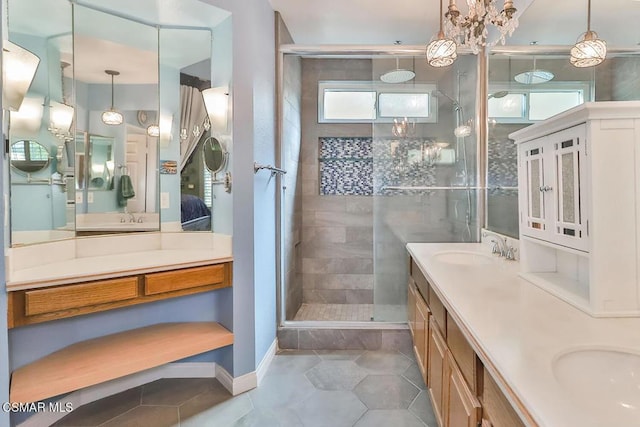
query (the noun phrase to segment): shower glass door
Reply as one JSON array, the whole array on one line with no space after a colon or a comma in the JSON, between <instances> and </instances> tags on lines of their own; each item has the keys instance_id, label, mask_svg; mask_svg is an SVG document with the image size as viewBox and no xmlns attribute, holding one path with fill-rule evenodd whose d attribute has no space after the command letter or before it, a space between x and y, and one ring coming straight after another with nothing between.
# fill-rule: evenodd
<instances>
[{"instance_id":1,"label":"shower glass door","mask_svg":"<svg viewBox=\"0 0 640 427\"><path fill-rule=\"evenodd\" d=\"M377 89L377 117L372 130L373 186L373 231L374 291L373 320L387 322L406 322L407 281L408 277L406 243L430 243L441 242L476 242L478 238L478 141L473 120L475 116L477 72L477 57L472 55L460 55L454 65L443 70L428 66L422 57L401 57L397 64L395 57L373 59L372 79ZM414 72L416 77L405 81L399 77L410 78L412 73L389 73L394 70Z\"/></svg>"}]
</instances>

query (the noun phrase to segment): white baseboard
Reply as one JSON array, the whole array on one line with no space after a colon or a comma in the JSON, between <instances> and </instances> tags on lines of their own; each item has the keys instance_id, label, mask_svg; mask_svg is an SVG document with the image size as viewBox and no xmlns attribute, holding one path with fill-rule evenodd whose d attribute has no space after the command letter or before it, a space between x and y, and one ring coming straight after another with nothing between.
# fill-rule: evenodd
<instances>
[{"instance_id":1,"label":"white baseboard","mask_svg":"<svg viewBox=\"0 0 640 427\"><path fill-rule=\"evenodd\" d=\"M255 371L246 374L235 378L223 367L213 362L175 363L171 363L89 387L73 392L59 400L64 408L64 403L70 403L75 408L138 386L164 378L216 378L234 396L257 387L263 378L277 351L277 338L269 348ZM62 412L38 412L21 423L16 427L41 427L50 425L69 414Z\"/></svg>"},{"instance_id":2,"label":"white baseboard","mask_svg":"<svg viewBox=\"0 0 640 427\"><path fill-rule=\"evenodd\" d=\"M257 377L257 385L259 386L276 354L278 347L277 337L274 340L256 369Z\"/></svg>"},{"instance_id":3,"label":"white baseboard","mask_svg":"<svg viewBox=\"0 0 640 427\"><path fill-rule=\"evenodd\" d=\"M277 351L277 337L273 342L260 362L256 370L235 378L230 375L222 366L218 365L216 367L216 372L215 376L222 385L234 396L255 388L259 385L263 378Z\"/></svg>"}]
</instances>

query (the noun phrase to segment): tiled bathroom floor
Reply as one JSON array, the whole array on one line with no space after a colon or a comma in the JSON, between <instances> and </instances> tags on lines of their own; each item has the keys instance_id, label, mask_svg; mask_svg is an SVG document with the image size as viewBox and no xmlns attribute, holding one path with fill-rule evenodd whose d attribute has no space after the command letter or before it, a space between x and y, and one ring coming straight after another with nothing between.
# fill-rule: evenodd
<instances>
[{"instance_id":1,"label":"tiled bathroom floor","mask_svg":"<svg viewBox=\"0 0 640 427\"><path fill-rule=\"evenodd\" d=\"M391 322L406 321L406 305L362 304L335 304L313 303L303 303L293 319L295 321L373 321L371 320Z\"/></svg>"},{"instance_id":2,"label":"tiled bathroom floor","mask_svg":"<svg viewBox=\"0 0 640 427\"><path fill-rule=\"evenodd\" d=\"M334 304L312 303L303 303L297 313L293 320L298 321L316 320L319 321L371 321L374 313L374 304Z\"/></svg>"},{"instance_id":3,"label":"tiled bathroom floor","mask_svg":"<svg viewBox=\"0 0 640 427\"><path fill-rule=\"evenodd\" d=\"M276 355L264 379L258 388L232 398L216 379L164 379L82 406L58 422L53 426L118 427L224 427L228 426L241 427L381 427L394 426L413 427L436 426L429 398L413 356L394 351L339 350L335 351L284 351Z\"/></svg>"}]
</instances>

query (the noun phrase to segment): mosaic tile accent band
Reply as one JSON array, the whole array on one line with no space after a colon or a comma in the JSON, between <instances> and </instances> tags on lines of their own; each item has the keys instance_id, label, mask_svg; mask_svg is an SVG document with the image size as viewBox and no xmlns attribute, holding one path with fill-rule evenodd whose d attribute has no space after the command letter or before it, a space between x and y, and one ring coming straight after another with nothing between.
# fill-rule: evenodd
<instances>
[{"instance_id":1,"label":"mosaic tile accent band","mask_svg":"<svg viewBox=\"0 0 640 427\"><path fill-rule=\"evenodd\" d=\"M349 137L319 137L320 149L320 195L356 195L369 196L374 194L389 195L388 191L381 190L385 186L430 186L436 183L435 169L437 164L427 159L425 147L434 141L428 138L397 139L393 138Z\"/></svg>"},{"instance_id":2,"label":"mosaic tile accent band","mask_svg":"<svg viewBox=\"0 0 640 427\"><path fill-rule=\"evenodd\" d=\"M372 138L362 137L347 138L338 137L334 138L320 138L320 195L357 195L368 196L373 194L373 161Z\"/></svg>"}]
</instances>

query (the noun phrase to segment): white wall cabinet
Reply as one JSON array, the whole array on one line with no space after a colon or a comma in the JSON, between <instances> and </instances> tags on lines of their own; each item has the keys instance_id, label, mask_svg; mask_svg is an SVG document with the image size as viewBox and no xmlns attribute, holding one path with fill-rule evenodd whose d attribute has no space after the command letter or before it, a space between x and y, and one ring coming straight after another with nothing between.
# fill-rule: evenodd
<instances>
[{"instance_id":1,"label":"white wall cabinet","mask_svg":"<svg viewBox=\"0 0 640 427\"><path fill-rule=\"evenodd\" d=\"M593 316L599 317L622 316L640 316L640 178L640 101L587 103L511 134L518 147L521 272L523 277Z\"/></svg>"},{"instance_id":2,"label":"white wall cabinet","mask_svg":"<svg viewBox=\"0 0 640 427\"><path fill-rule=\"evenodd\" d=\"M523 190L522 197L521 223L523 235L583 251L588 251L588 214L585 201L585 187L587 144L585 123L577 126L535 139L519 145L519 167L522 172L521 177Z\"/></svg>"}]
</instances>

